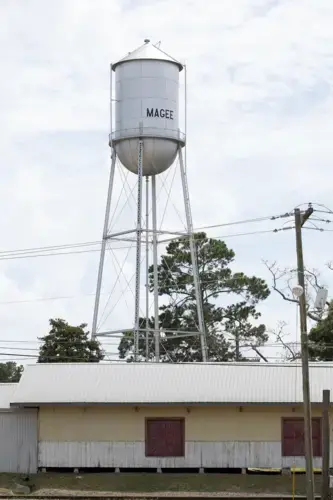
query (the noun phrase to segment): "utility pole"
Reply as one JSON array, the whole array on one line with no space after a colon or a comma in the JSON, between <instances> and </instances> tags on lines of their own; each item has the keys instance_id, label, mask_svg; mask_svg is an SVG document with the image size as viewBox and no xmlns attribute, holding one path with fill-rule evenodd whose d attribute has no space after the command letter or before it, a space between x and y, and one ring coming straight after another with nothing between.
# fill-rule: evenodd
<instances>
[{"instance_id":1,"label":"utility pole","mask_svg":"<svg viewBox=\"0 0 333 500\"><path fill-rule=\"evenodd\" d=\"M307 334L307 309L304 270L304 266L302 242L302 227L314 211L311 204L306 211L302 212L297 207L294 212L295 221L296 243L298 280L298 284L303 291L299 297L301 340L302 380L304 413L304 438L305 450L306 472L306 488L307 500L314 500L315 496L314 491L313 456L312 431L312 423L310 393L309 368L308 335Z\"/></svg>"},{"instance_id":2,"label":"utility pole","mask_svg":"<svg viewBox=\"0 0 333 500\"><path fill-rule=\"evenodd\" d=\"M322 453L323 451L322 460L322 492L321 496L322 500L330 500L330 475L329 471L330 455L330 432L329 417L330 395L330 390L323 390L322 422Z\"/></svg>"}]
</instances>

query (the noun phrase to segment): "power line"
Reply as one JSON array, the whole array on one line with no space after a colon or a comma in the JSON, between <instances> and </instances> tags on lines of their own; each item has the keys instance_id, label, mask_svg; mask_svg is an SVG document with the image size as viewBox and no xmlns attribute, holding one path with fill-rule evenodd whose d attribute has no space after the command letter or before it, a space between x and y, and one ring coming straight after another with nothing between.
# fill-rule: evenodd
<instances>
[{"instance_id":1,"label":"power line","mask_svg":"<svg viewBox=\"0 0 333 500\"><path fill-rule=\"evenodd\" d=\"M41 253L13 255L9 254L5 256L1 257L0 254L0 261L14 260L30 258L45 257L60 255L74 255L88 253L100 252L100 249L91 249L89 250L83 250L63 252L57 252ZM281 231L285 231L294 228L292 227L287 227L283 228L277 228L279 229L257 231L242 233L229 234L217 236L214 236L214 239L224 239L243 236L247 236L261 234L276 233ZM111 249L114 251L119 250L125 250L133 247L126 245ZM165 242L174 240L175 238L169 240L165 240ZM187 238L187 235L184 235L183 238Z\"/></svg>"},{"instance_id":2,"label":"power line","mask_svg":"<svg viewBox=\"0 0 333 500\"><path fill-rule=\"evenodd\" d=\"M194 229L195 231L207 229L211 229L215 228L231 226L250 223L261 222L271 220L271 221L276 220L282 218L290 217L294 214L288 212L280 215L266 216L249 219L228 223L218 224L206 226L202 226Z\"/></svg>"},{"instance_id":3,"label":"power line","mask_svg":"<svg viewBox=\"0 0 333 500\"><path fill-rule=\"evenodd\" d=\"M91 249L89 250L74 251L62 252L39 253L31 254L26 254L10 256L0 257L0 261L10 260L14 260L30 258L42 257L46 257L58 255L68 255L88 253L100 252L100 249Z\"/></svg>"},{"instance_id":4,"label":"power line","mask_svg":"<svg viewBox=\"0 0 333 500\"><path fill-rule=\"evenodd\" d=\"M300 342L294 341L289 342L269 342L262 345L256 345L254 346L260 349L264 348L287 347L295 347L295 348L300 346ZM4 339L0 340L1 344L24 344L28 343L39 344L43 344L43 341L39 340L8 340ZM35 347L20 347L0 345L0 351L3 349L12 349L21 351L26 350L30 351L33 350L40 350ZM319 343L309 342L310 346L314 346L320 348L333 347L333 343ZM59 341L56 345L60 345L71 346L76 347L80 342L66 341ZM112 337L107 337L110 339L114 339L131 338L133 337L127 333L123 335L112 335ZM100 344L108 346L114 346L114 343L105 341L102 341ZM165 340L173 339L173 335L166 335L168 336L162 337L162 341ZM247 343L241 345L242 348L252 348L252 344L245 344ZM222 335L228 332L221 332L221 336ZM228 340L232 340L232 338L228 336Z\"/></svg>"},{"instance_id":5,"label":"power line","mask_svg":"<svg viewBox=\"0 0 333 500\"><path fill-rule=\"evenodd\" d=\"M68 252L63 250L68 250L92 246L101 245L101 241L94 241L77 243L46 246L0 251L0 260L9 260L23 258L29 258L46 256L61 255L96 252L100 251L100 249L78 250ZM215 228L232 226L279 219L291 216L290 212L286 214L267 216L230 222L207 226L203 226L193 229L196 231ZM255 234L261 234L260 230L259 232L247 233L240 234L240 235ZM232 237L236 235L225 235L222 237ZM129 248L127 247L119 247L119 249Z\"/></svg>"},{"instance_id":6,"label":"power line","mask_svg":"<svg viewBox=\"0 0 333 500\"><path fill-rule=\"evenodd\" d=\"M49 246L20 249L11 250L5 251L0 251L0 256L9 254L32 253L38 252L41 251L56 250L72 248L79 247L91 246L94 245L101 244L101 241L97 240L99 241L85 242L69 244L65 244Z\"/></svg>"},{"instance_id":7,"label":"power line","mask_svg":"<svg viewBox=\"0 0 333 500\"><path fill-rule=\"evenodd\" d=\"M26 361L33 361L38 359L38 355L31 355L31 356L23 354L22 356L16 354L12 355L8 353L0 353L0 363L3 363L11 361L15 361L19 362ZM297 367L301 370L300 360L298 359L291 361L284 359L280 356L276 355L275 356L265 355L266 359L272 362L278 362L282 364L290 363L291 366ZM108 363L108 362L112 363L117 362L125 363L127 362L126 358L117 358L110 360L101 360L100 364ZM68 359L68 363L72 362L74 363L81 362L85 362L90 363L83 358L77 358L76 357L74 361L73 358L61 356L62 360ZM254 355L252 356L243 356L249 360L257 360L258 356ZM52 361L59 362L59 357L48 357L48 358L52 363ZM10 359L2 359L1 356L10 356ZM327 364L333 365L333 360L332 362L328 361ZM115 355L117 353L111 353L106 356ZM237 361L232 361L235 363Z\"/></svg>"},{"instance_id":8,"label":"power line","mask_svg":"<svg viewBox=\"0 0 333 500\"><path fill-rule=\"evenodd\" d=\"M70 299L74 299L82 297L94 296L96 294L94 293L89 293L87 294L83 294L68 296L57 296L40 298L21 300L0 301L0 306L2 305L21 304L28 303L43 302L57 300Z\"/></svg>"}]
</instances>

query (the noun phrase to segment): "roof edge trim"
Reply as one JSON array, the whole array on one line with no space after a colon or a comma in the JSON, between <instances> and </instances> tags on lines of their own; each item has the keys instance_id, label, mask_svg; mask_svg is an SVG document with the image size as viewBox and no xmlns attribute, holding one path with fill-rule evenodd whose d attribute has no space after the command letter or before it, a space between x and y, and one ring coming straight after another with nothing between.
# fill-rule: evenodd
<instances>
[{"instance_id":1,"label":"roof edge trim","mask_svg":"<svg viewBox=\"0 0 333 500\"><path fill-rule=\"evenodd\" d=\"M34 408L42 406L127 406L125 407L132 406L144 407L173 405L174 406L188 406L192 407L203 406L231 406L235 407L242 406L240 407L266 406L291 406L304 404L302 401L284 402L209 402L164 402L109 402L92 402L87 401L85 402L14 402L10 403L10 408L23 408L21 407L29 408L27 407ZM322 405L322 401L312 401L311 405ZM333 407L333 401L329 404Z\"/></svg>"}]
</instances>

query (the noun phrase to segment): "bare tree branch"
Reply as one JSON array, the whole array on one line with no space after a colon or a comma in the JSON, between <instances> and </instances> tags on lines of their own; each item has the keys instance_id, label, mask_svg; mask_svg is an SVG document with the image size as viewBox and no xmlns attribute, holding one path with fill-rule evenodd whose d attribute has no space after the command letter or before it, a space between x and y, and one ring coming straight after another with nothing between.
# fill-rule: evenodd
<instances>
[{"instance_id":1,"label":"bare tree branch","mask_svg":"<svg viewBox=\"0 0 333 500\"><path fill-rule=\"evenodd\" d=\"M271 331L270 333L275 337L276 341L277 342L281 344L286 354L285 359L288 361L294 361L300 358L300 354L296 349L291 343L286 342L285 338L288 334L284 334L284 330L287 325L285 322L279 322L277 326L277 329Z\"/></svg>"},{"instance_id":2,"label":"bare tree branch","mask_svg":"<svg viewBox=\"0 0 333 500\"><path fill-rule=\"evenodd\" d=\"M276 262L271 263L273 264L268 264L268 262L267 261L263 261L264 264L270 273L271 273L273 285L272 286L273 290L277 292L284 300L295 303L298 303L298 300L288 296L287 295L286 293L278 288L278 281L282 278L286 278L288 274L288 270L286 269L281 271L277 266Z\"/></svg>"},{"instance_id":3,"label":"bare tree branch","mask_svg":"<svg viewBox=\"0 0 333 500\"><path fill-rule=\"evenodd\" d=\"M293 268L278 269L276 262L270 264L266 261L262 261L272 276L272 289L276 292L286 301L298 304L298 299L293 298L292 289L293 285L292 284L297 278L297 270ZM305 276L306 288L305 292L307 297L307 314L310 319L317 322L323 317L319 313L310 306L314 304L313 294L311 294L311 288L316 294L319 289L323 288L319 281L319 277L320 275L318 271L314 269L313 270L305 269ZM285 282L285 287L280 287L278 283ZM328 306L330 302L326 302L326 306ZM332 271L333 269L333 263L332 265Z\"/></svg>"},{"instance_id":4,"label":"bare tree branch","mask_svg":"<svg viewBox=\"0 0 333 500\"><path fill-rule=\"evenodd\" d=\"M263 355L255 345L251 345L251 347L258 355L261 359L267 363L268 363L268 359Z\"/></svg>"},{"instance_id":5,"label":"bare tree branch","mask_svg":"<svg viewBox=\"0 0 333 500\"><path fill-rule=\"evenodd\" d=\"M312 270L306 269L305 273L311 277L312 278L308 280L316 291L318 291L318 290L323 287L320 285L318 280L319 276L319 272L315 270Z\"/></svg>"}]
</instances>

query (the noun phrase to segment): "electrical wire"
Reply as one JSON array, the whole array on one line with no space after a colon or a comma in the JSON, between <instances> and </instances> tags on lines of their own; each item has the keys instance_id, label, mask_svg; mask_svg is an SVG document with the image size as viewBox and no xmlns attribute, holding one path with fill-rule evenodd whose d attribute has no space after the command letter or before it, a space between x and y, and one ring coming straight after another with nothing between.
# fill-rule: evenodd
<instances>
[{"instance_id":1,"label":"electrical wire","mask_svg":"<svg viewBox=\"0 0 333 500\"><path fill-rule=\"evenodd\" d=\"M21 255L0 257L0 261L15 260L30 258L45 257L64 255L84 254L89 253L100 252L100 249L92 249L90 250L73 251L63 252L59 252L32 254L23 254ZM126 248L128 247L124 247L122 248Z\"/></svg>"},{"instance_id":2,"label":"electrical wire","mask_svg":"<svg viewBox=\"0 0 333 500\"><path fill-rule=\"evenodd\" d=\"M12 345L0 345L0 350L5 349L20 350L18 351L26 350L30 351L33 350L37 350L38 346L43 344L43 340L18 340L5 339L1 340L1 344L25 344L29 343L38 345L35 347L23 347ZM278 342L274 343L269 343L261 345L254 346L261 349L270 348L282 348L286 346L291 346L297 348L301 346L301 342ZM132 338L132 336L126 330L126 334L116 334L105 338L112 339L121 339L125 337ZM63 345L69 347L73 346L77 346L78 342L68 341L60 341L56 344ZM333 343L324 343L319 345L322 347L329 348L333 348ZM114 343L102 340L101 344L104 346L114 346ZM244 348L252 349L252 344L247 344L245 343L240 346ZM173 339L172 335L169 336L163 337L162 336L162 340L168 341L169 339ZM193 332L194 334L197 332Z\"/></svg>"},{"instance_id":3,"label":"electrical wire","mask_svg":"<svg viewBox=\"0 0 333 500\"><path fill-rule=\"evenodd\" d=\"M4 251L0 251L0 260L13 260L25 258L47 257L47 256L75 254L99 252L100 248L87 248L101 245L101 241L86 242L29 248ZM209 229L253 223L290 217L293 213L286 213L280 215L260 217L219 224L208 226L195 227L195 231ZM214 237L216 239L225 239L235 237L254 235L261 234L275 233L291 229L294 226L274 229L222 235ZM2 305L49 301L53 300L72 299L78 296L56 296L54 297L36 298L36 299L4 301L0 303ZM321 231L332 232L332 229L314 228L310 228L306 227L306 229L317 230ZM128 249L132 248L127 245L111 249L113 251L123 249ZM326 211L314 210L321 213L333 213L330 211ZM94 292L90 294L84 294L79 296L93 296ZM319 219L324 222L333 222L327 220ZM260 347L268 347L267 343L266 345ZM274 347L278 346L275 342Z\"/></svg>"},{"instance_id":4,"label":"electrical wire","mask_svg":"<svg viewBox=\"0 0 333 500\"><path fill-rule=\"evenodd\" d=\"M27 254L34 253L42 251L50 251L80 247L83 247L96 245L100 245L102 241L93 241L89 242L85 242L69 244L56 245L50 246L46 246L31 248L18 249L14 250L4 251L0 251L0 257L10 255L14 255L18 254L19 255L22 253Z\"/></svg>"},{"instance_id":5,"label":"electrical wire","mask_svg":"<svg viewBox=\"0 0 333 500\"><path fill-rule=\"evenodd\" d=\"M83 253L99 251L101 249L93 249L81 251L65 252L56 252L59 250L69 250L77 248L81 248L91 246L101 245L101 241L90 241L78 243L66 244L28 248L0 251L0 260L6 260L14 258L25 258L39 254L36 256L62 255L66 255L70 253ZM222 227L226 227L263 221L274 220L290 216L291 213L273 216L268 216L242 220L231 222L218 224L211 226L202 226L194 229L194 231ZM250 234L259 234L262 232L255 232L249 233L241 233L240 236ZM221 238L233 237L233 234L216 237ZM128 248L127 246L125 247L120 247L121 249ZM51 252L46 254L42 252ZM116 251L118 248L114 248Z\"/></svg>"},{"instance_id":6,"label":"electrical wire","mask_svg":"<svg viewBox=\"0 0 333 500\"><path fill-rule=\"evenodd\" d=\"M56 256L59 255L74 255L98 252L100 252L100 248L84 250L75 250L77 249L92 246L101 245L101 241L93 241L79 243L58 245L21 249L5 251L0 251L0 261L5 260L13 260L31 258ZM195 231L215 228L232 226L270 220L275 220L279 218L289 217L292 214L289 213L281 215L261 217L208 226L202 226L198 228L195 228ZM260 234L276 233L282 231L293 229L293 225L289 227L286 227L269 230L265 230L231 234L227 234L218 236L214 236L214 239L224 239L245 236L250 236ZM113 247L113 251L120 250L125 250L132 247L126 246ZM320 228L314 228L304 227L308 229L323 231L333 231L331 230ZM176 238L170 238L172 239L162 241L166 243L173 240ZM183 238L187 238L187 234L184 234Z\"/></svg>"},{"instance_id":7,"label":"electrical wire","mask_svg":"<svg viewBox=\"0 0 333 500\"><path fill-rule=\"evenodd\" d=\"M244 220L228 223L205 226L195 228L195 231L223 227L232 226L242 224L254 223L259 222L267 221L271 220L271 221L283 218L291 217L293 214L288 212L288 213L283 214L275 216L276 215L270 216L266 216L260 217Z\"/></svg>"},{"instance_id":8,"label":"electrical wire","mask_svg":"<svg viewBox=\"0 0 333 500\"><path fill-rule=\"evenodd\" d=\"M24 354L20 355L16 354L11 355L10 353L0 353L0 363L11 361L27 361L36 360L40 357L37 355L28 355ZM288 362L281 360L281 356L265 356L267 360L273 363L282 364L290 364L290 366L294 366L299 367L301 366L300 362ZM60 356L63 360L68 359L69 361L74 363L79 362L87 362L85 358L75 358L75 360L71 357ZM127 358L115 358L110 362L120 362L125 363ZM253 361L257 361L258 356L247 356L247 360ZM47 358L51 361L59 362L59 357L51 357L53 356ZM105 356L111 356L120 355L118 353L110 353ZM3 359L2 356L6 356L11 357L8 359ZM107 362L109 360L105 359L101 361ZM171 354L169 352L165 354L168 356ZM328 364L331 362L325 362ZM333 362L330 364L333 365ZM236 361L233 362L236 363ZM325 368L325 366L322 367Z\"/></svg>"},{"instance_id":9,"label":"electrical wire","mask_svg":"<svg viewBox=\"0 0 333 500\"><path fill-rule=\"evenodd\" d=\"M32 299L18 300L0 301L0 306L2 305L23 304L28 303L43 302L57 300L74 299L86 297L91 296L95 296L95 293L88 293L86 294L82 294L67 296L58 296L39 298ZM106 291L100 294L102 295L106 295Z\"/></svg>"},{"instance_id":10,"label":"electrical wire","mask_svg":"<svg viewBox=\"0 0 333 500\"><path fill-rule=\"evenodd\" d=\"M289 345L295 347L301 346L299 342L280 342L276 343L271 343L255 346L261 349L263 348L282 347ZM37 344L41 344L44 342L41 340L11 340L3 339L1 342L5 344L25 344L30 343ZM77 343L69 341L70 342L63 341L59 341L58 344L61 345L71 346L72 345L76 347ZM119 338L123 338L125 335L119 334L111 335L109 337L103 337L108 339ZM115 343L104 341L103 339L102 344L104 345L108 345L112 346ZM252 344L244 344L240 347L245 348L252 348ZM324 347L333 347L333 344L328 344L320 344ZM23 348L17 347L13 346L12 348L22 350ZM31 348L25 348L24 349L32 350L36 348L33 347ZM128 334L127 330L125 336L132 337ZM168 340L168 337L165 337L165 340ZM0 346L0 351L2 347L4 346ZM172 339L172 336L169 337Z\"/></svg>"},{"instance_id":11,"label":"electrical wire","mask_svg":"<svg viewBox=\"0 0 333 500\"><path fill-rule=\"evenodd\" d=\"M39 350L44 343L43 339L34 340L26 340L20 339L16 340L12 339L0 339L0 362L12 360L17 360L19 361L37 359ZM101 347L106 358L109 357L119 356L119 352L111 352L108 348L119 348L112 340L126 338L133 338L133 336L127 332L124 335L120 334L110 336L101 342ZM261 350L272 347L276 349L280 348L285 349L291 346L296 353L301 344L302 343L295 341L297 342L269 342L265 344L257 346ZM76 347L77 343L70 340L63 340L58 342L59 345L63 345L68 348L72 346ZM281 356L273 355L265 355L265 358L271 361L286 362L286 360L281 360ZM253 350L253 345L244 343L241 347L243 349ZM326 343L321 345L321 347L333 348L333 343ZM164 337L162 344L165 348L169 337ZM258 356L247 356L247 359L251 359L256 360ZM58 357L54 356L52 359L58 360ZM31 348L26 344L32 344ZM80 358L76 358L76 361L80 361ZM294 359L296 363L300 360ZM36 355L32 353L36 351ZM3 359L4 357L9 359ZM85 361L83 358L81 361ZM331 362L333 365L333 360Z\"/></svg>"},{"instance_id":12,"label":"electrical wire","mask_svg":"<svg viewBox=\"0 0 333 500\"><path fill-rule=\"evenodd\" d=\"M14 255L9 254L2 257L0 254L0 261L14 260L30 258L45 257L55 256L62 255L73 255L84 254L89 253L100 252L100 249L92 249L88 250L84 250L60 252L56 252L42 253ZM218 236L214 236L214 239L226 239L236 237L247 236L261 234L276 233L281 231L285 231L294 228L292 227L288 227L279 229L256 231L243 233L227 234ZM113 247L113 251L121 250L125 250L131 247L127 245L114 248ZM173 238L169 240L163 240L163 243L174 240L176 238ZM185 235L181 237L185 238L189 236Z\"/></svg>"}]
</instances>

